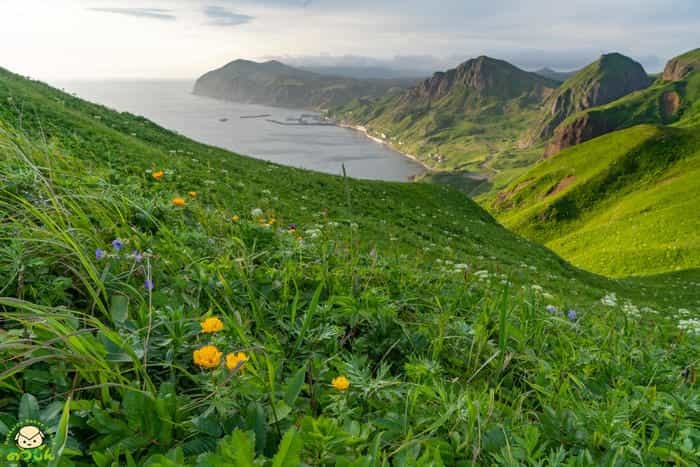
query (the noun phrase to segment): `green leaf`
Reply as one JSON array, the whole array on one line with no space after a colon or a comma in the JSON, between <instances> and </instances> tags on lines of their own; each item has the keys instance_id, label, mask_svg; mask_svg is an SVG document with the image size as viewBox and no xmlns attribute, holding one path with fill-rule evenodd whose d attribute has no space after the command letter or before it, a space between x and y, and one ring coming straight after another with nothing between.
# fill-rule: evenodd
<instances>
[{"instance_id":1,"label":"green leaf","mask_svg":"<svg viewBox=\"0 0 700 467\"><path fill-rule=\"evenodd\" d=\"M291 427L284 435L277 452L273 459L273 463L272 467L296 467L300 465L300 453L303 445L301 437L295 427Z\"/></svg>"},{"instance_id":2,"label":"green leaf","mask_svg":"<svg viewBox=\"0 0 700 467\"><path fill-rule=\"evenodd\" d=\"M285 391L284 400L289 407L293 407L301 391L304 381L306 370L306 366L302 366L289 380Z\"/></svg>"},{"instance_id":3,"label":"green leaf","mask_svg":"<svg viewBox=\"0 0 700 467\"><path fill-rule=\"evenodd\" d=\"M124 323L128 318L128 306L129 302L127 297L123 295L113 295L111 298L111 317L113 322L119 324Z\"/></svg>"},{"instance_id":4,"label":"green leaf","mask_svg":"<svg viewBox=\"0 0 700 467\"><path fill-rule=\"evenodd\" d=\"M32 395L26 392L22 397L20 401L19 410L19 417L18 417L20 421L30 419L39 419L40 415L39 406L37 399Z\"/></svg>"},{"instance_id":5,"label":"green leaf","mask_svg":"<svg viewBox=\"0 0 700 467\"><path fill-rule=\"evenodd\" d=\"M53 458L47 466L51 467L59 466L59 462L65 448L68 437L68 433L70 414L70 396L64 404L60 421L56 433L54 437L51 451L53 455Z\"/></svg>"},{"instance_id":6,"label":"green leaf","mask_svg":"<svg viewBox=\"0 0 700 467\"><path fill-rule=\"evenodd\" d=\"M234 465L238 467L254 467L255 451L255 438L253 433L236 429L232 434L222 439L219 444L217 451Z\"/></svg>"}]
</instances>

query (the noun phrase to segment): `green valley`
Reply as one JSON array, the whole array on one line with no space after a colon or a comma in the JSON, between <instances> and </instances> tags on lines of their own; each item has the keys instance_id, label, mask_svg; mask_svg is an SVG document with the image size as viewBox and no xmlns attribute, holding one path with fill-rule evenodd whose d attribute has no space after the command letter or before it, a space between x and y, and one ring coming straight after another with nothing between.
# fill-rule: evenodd
<instances>
[{"instance_id":1,"label":"green valley","mask_svg":"<svg viewBox=\"0 0 700 467\"><path fill-rule=\"evenodd\" d=\"M0 433L7 436L19 420L40 419L53 441L48 447L56 465L214 466L219 465L325 466L558 465L693 465L700 453L700 403L695 378L700 350L700 269L613 280L575 267L545 247L510 232L460 191L438 184L363 181L300 170L253 159L187 139L140 117L110 110L0 69L0 278L0 375ZM524 233L540 238L577 222L575 208L624 214L671 205L677 215L696 197L697 137L692 128L642 126L607 135L570 149L534 167L543 180L503 195L500 207ZM444 124L474 127L473 154L459 164L475 164L479 146L511 147L527 124L503 111L512 108L527 122L535 121L538 106L552 90L550 81L483 58L455 72L435 78L428 98L405 103L403 121L434 126L433 105L455 107L463 117L475 102L486 114ZM667 245L676 248L680 259L697 251L697 235L673 245L670 239L698 225L692 216L688 223L672 224L638 267L666 258ZM571 184L550 195L561 204L550 210L533 201L572 174ZM553 225L530 227L544 208ZM505 82L484 71L493 67L510 70ZM640 221L637 229L658 230L659 223ZM489 138L512 124L504 141ZM375 105L388 111L392 97ZM0 456L14 455L3 445ZM650 202L639 206L636 195Z\"/></svg>"}]
</instances>

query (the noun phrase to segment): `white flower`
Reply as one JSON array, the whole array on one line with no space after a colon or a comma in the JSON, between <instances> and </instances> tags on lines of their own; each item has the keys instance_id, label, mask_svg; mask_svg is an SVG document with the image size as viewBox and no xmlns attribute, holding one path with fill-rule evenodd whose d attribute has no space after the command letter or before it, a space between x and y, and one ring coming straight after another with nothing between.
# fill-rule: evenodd
<instances>
[{"instance_id":1,"label":"white flower","mask_svg":"<svg viewBox=\"0 0 700 467\"><path fill-rule=\"evenodd\" d=\"M678 329L686 331L691 334L700 335L700 319L689 319L685 320L680 320L678 324Z\"/></svg>"},{"instance_id":2,"label":"white flower","mask_svg":"<svg viewBox=\"0 0 700 467\"><path fill-rule=\"evenodd\" d=\"M601 299L601 303L606 306L613 307L617 306L617 298L615 293L608 293Z\"/></svg>"},{"instance_id":3,"label":"white flower","mask_svg":"<svg viewBox=\"0 0 700 467\"><path fill-rule=\"evenodd\" d=\"M262 209L258 208L255 208L251 210L251 216L254 218L258 218L262 216L263 214L263 213Z\"/></svg>"},{"instance_id":4,"label":"white flower","mask_svg":"<svg viewBox=\"0 0 700 467\"><path fill-rule=\"evenodd\" d=\"M534 284L531 287L534 291L539 292L543 292L543 287L539 286L541 285Z\"/></svg>"}]
</instances>

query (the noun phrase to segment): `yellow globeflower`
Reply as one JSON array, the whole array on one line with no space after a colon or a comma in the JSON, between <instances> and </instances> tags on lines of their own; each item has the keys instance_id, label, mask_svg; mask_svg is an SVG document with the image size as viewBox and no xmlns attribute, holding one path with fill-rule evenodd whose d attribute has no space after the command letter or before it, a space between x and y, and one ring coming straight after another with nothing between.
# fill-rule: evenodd
<instances>
[{"instance_id":1,"label":"yellow globeflower","mask_svg":"<svg viewBox=\"0 0 700 467\"><path fill-rule=\"evenodd\" d=\"M216 346L208 345L194 351L193 356L194 363L199 366L206 368L216 368L221 363L222 352L219 351Z\"/></svg>"},{"instance_id":2,"label":"yellow globeflower","mask_svg":"<svg viewBox=\"0 0 700 467\"><path fill-rule=\"evenodd\" d=\"M350 383L348 379L344 376L341 375L333 379L331 383L334 388L340 391L346 391L349 387Z\"/></svg>"},{"instance_id":3,"label":"yellow globeflower","mask_svg":"<svg viewBox=\"0 0 700 467\"><path fill-rule=\"evenodd\" d=\"M240 216L236 214L232 216L232 220L235 224L236 223L240 220Z\"/></svg>"},{"instance_id":4,"label":"yellow globeflower","mask_svg":"<svg viewBox=\"0 0 700 467\"><path fill-rule=\"evenodd\" d=\"M189 191L188 194L190 197L195 198L197 196L197 192L195 191Z\"/></svg>"},{"instance_id":5,"label":"yellow globeflower","mask_svg":"<svg viewBox=\"0 0 700 467\"><path fill-rule=\"evenodd\" d=\"M182 207L186 205L186 200L180 197L176 197L172 199L172 204L175 206Z\"/></svg>"},{"instance_id":6,"label":"yellow globeflower","mask_svg":"<svg viewBox=\"0 0 700 467\"><path fill-rule=\"evenodd\" d=\"M160 170L152 173L152 177L156 180L160 180L164 175L164 171Z\"/></svg>"},{"instance_id":7,"label":"yellow globeflower","mask_svg":"<svg viewBox=\"0 0 700 467\"><path fill-rule=\"evenodd\" d=\"M235 354L230 352L226 357L226 366L229 370L233 370L238 367L239 368L243 366L243 364L249 360L249 357L243 352L239 352Z\"/></svg>"},{"instance_id":8,"label":"yellow globeflower","mask_svg":"<svg viewBox=\"0 0 700 467\"><path fill-rule=\"evenodd\" d=\"M219 318L215 317L210 317L201 322L200 325L203 333L214 333L223 330L223 323Z\"/></svg>"}]
</instances>

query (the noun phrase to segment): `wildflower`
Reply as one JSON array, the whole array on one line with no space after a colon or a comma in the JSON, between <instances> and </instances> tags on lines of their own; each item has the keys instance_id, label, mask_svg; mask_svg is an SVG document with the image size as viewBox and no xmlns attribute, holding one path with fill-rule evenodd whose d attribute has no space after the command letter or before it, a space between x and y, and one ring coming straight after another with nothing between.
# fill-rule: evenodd
<instances>
[{"instance_id":1,"label":"wildflower","mask_svg":"<svg viewBox=\"0 0 700 467\"><path fill-rule=\"evenodd\" d=\"M251 210L251 216L254 218L258 218L262 216L263 214L263 213L262 209L258 208L255 208Z\"/></svg>"},{"instance_id":2,"label":"wildflower","mask_svg":"<svg viewBox=\"0 0 700 467\"><path fill-rule=\"evenodd\" d=\"M186 205L186 200L180 197L176 197L172 199L172 204L175 206L182 207Z\"/></svg>"},{"instance_id":3,"label":"wildflower","mask_svg":"<svg viewBox=\"0 0 700 467\"><path fill-rule=\"evenodd\" d=\"M210 317L201 322L200 325L203 333L214 333L223 330L223 323L219 318L215 317Z\"/></svg>"},{"instance_id":4,"label":"wildflower","mask_svg":"<svg viewBox=\"0 0 700 467\"><path fill-rule=\"evenodd\" d=\"M236 214L232 216L232 221L235 223L239 222L240 218L240 216Z\"/></svg>"},{"instance_id":5,"label":"wildflower","mask_svg":"<svg viewBox=\"0 0 700 467\"><path fill-rule=\"evenodd\" d=\"M349 387L350 383L346 377L341 375L333 379L331 383L334 388L340 391L346 391Z\"/></svg>"},{"instance_id":6,"label":"wildflower","mask_svg":"<svg viewBox=\"0 0 700 467\"><path fill-rule=\"evenodd\" d=\"M297 228L296 224L292 223L287 226L287 228L290 233L294 233L295 232Z\"/></svg>"},{"instance_id":7,"label":"wildflower","mask_svg":"<svg viewBox=\"0 0 700 467\"><path fill-rule=\"evenodd\" d=\"M139 252L136 250L135 250L130 254L137 263L141 263L143 258L143 255Z\"/></svg>"},{"instance_id":8,"label":"wildflower","mask_svg":"<svg viewBox=\"0 0 700 467\"><path fill-rule=\"evenodd\" d=\"M207 345L198 349L193 352L193 360L196 365L206 368L216 368L220 364L221 360L222 354L216 346L211 345Z\"/></svg>"},{"instance_id":9,"label":"wildflower","mask_svg":"<svg viewBox=\"0 0 700 467\"><path fill-rule=\"evenodd\" d=\"M270 225L271 226L275 224L276 220L277 219L273 218L269 220L268 225Z\"/></svg>"},{"instance_id":10,"label":"wildflower","mask_svg":"<svg viewBox=\"0 0 700 467\"><path fill-rule=\"evenodd\" d=\"M99 260L103 258L105 254L104 250L97 248L95 251L95 256L97 260Z\"/></svg>"},{"instance_id":11,"label":"wildflower","mask_svg":"<svg viewBox=\"0 0 700 467\"><path fill-rule=\"evenodd\" d=\"M577 319L577 314L576 310L572 309L570 309L567 314L568 319L573 322L574 321Z\"/></svg>"},{"instance_id":12,"label":"wildflower","mask_svg":"<svg viewBox=\"0 0 700 467\"><path fill-rule=\"evenodd\" d=\"M112 241L112 245L114 249L118 252L120 251L123 246L123 243L118 239L116 239Z\"/></svg>"},{"instance_id":13,"label":"wildflower","mask_svg":"<svg viewBox=\"0 0 700 467\"><path fill-rule=\"evenodd\" d=\"M243 352L239 352L237 353L229 353L226 357L226 366L229 370L233 370L242 367L250 358Z\"/></svg>"},{"instance_id":14,"label":"wildflower","mask_svg":"<svg viewBox=\"0 0 700 467\"><path fill-rule=\"evenodd\" d=\"M152 177L156 180L160 180L164 175L164 171L160 170L152 173Z\"/></svg>"},{"instance_id":15,"label":"wildflower","mask_svg":"<svg viewBox=\"0 0 700 467\"><path fill-rule=\"evenodd\" d=\"M146 279L144 283L144 286L147 291L152 291L154 287L153 281L150 279Z\"/></svg>"},{"instance_id":16,"label":"wildflower","mask_svg":"<svg viewBox=\"0 0 700 467\"><path fill-rule=\"evenodd\" d=\"M546 307L546 311L551 314L557 313L558 309L556 306L552 305L547 305Z\"/></svg>"},{"instance_id":17,"label":"wildflower","mask_svg":"<svg viewBox=\"0 0 700 467\"><path fill-rule=\"evenodd\" d=\"M189 191L188 194L190 197L195 198L197 196L197 192L195 191Z\"/></svg>"}]
</instances>

